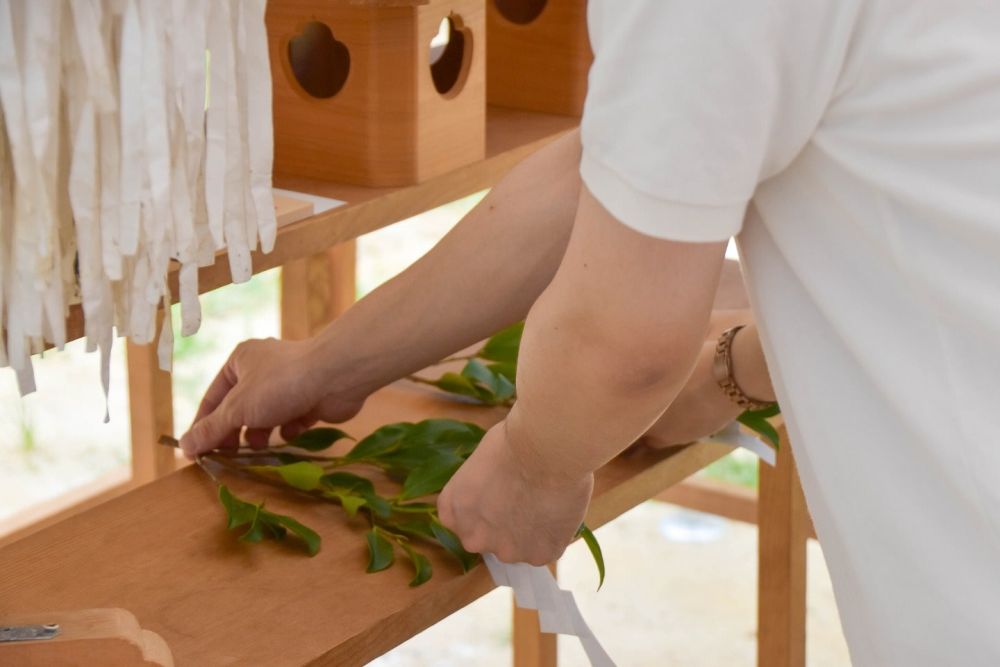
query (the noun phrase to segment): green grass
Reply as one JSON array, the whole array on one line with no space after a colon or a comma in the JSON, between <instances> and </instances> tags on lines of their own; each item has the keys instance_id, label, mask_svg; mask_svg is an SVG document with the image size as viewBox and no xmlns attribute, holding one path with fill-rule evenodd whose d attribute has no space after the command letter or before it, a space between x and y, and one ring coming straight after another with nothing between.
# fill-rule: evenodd
<instances>
[{"instance_id":1,"label":"green grass","mask_svg":"<svg viewBox=\"0 0 1000 667\"><path fill-rule=\"evenodd\" d=\"M707 477L750 488L756 489L758 485L758 460L754 456L742 451L736 451L714 462L705 469L703 474Z\"/></svg>"}]
</instances>

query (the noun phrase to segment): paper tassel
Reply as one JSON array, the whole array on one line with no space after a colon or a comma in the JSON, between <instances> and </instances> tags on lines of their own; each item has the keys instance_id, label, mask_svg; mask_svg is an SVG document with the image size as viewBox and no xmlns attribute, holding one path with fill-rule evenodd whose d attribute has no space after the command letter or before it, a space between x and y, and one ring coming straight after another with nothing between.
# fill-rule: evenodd
<instances>
[{"instance_id":1,"label":"paper tassel","mask_svg":"<svg viewBox=\"0 0 1000 667\"><path fill-rule=\"evenodd\" d=\"M103 385L107 393L109 353L115 331L139 344L156 338L156 310L169 303L168 270L178 264L182 334L196 333L201 321L197 268L212 263L216 249L227 248L234 283L252 276L251 253L259 243L265 252L273 247L276 231L271 184L272 157L271 88L263 0L0 0L0 328L0 364L15 369L22 392L34 390L30 356L44 339L60 348L66 341L65 319L73 302L83 308L88 351L101 350ZM168 312L157 349L161 367L170 368L172 333Z\"/></svg>"}]
</instances>

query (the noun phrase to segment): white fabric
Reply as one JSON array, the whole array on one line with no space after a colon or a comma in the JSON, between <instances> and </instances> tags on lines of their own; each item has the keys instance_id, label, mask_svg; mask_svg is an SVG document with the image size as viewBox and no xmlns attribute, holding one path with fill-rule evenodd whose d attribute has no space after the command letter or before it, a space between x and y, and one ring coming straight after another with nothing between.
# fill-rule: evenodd
<instances>
[{"instance_id":1,"label":"white fabric","mask_svg":"<svg viewBox=\"0 0 1000 667\"><path fill-rule=\"evenodd\" d=\"M584 182L605 207L625 224L650 235L674 240L719 241L736 234L771 373L790 431L809 506L830 568L853 663L859 667L1000 666L1000 413L996 398L1000 367L1000 4L991 0L773 0L766 2L652 0L621 3L591 0L588 13L595 58L582 126Z\"/></svg>"}]
</instances>

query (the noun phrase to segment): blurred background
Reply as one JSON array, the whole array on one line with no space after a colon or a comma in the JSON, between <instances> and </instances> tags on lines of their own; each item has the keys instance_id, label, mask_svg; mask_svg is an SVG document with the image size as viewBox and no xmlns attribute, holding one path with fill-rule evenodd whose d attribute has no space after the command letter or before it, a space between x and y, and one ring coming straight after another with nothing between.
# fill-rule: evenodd
<instances>
[{"instance_id":1,"label":"blurred background","mask_svg":"<svg viewBox=\"0 0 1000 667\"><path fill-rule=\"evenodd\" d=\"M582 544L573 545L559 564L560 584L576 593L585 617L612 657L623 667L677 664L692 667L755 665L757 543L755 526L694 512L652 499L597 532L607 559L607 581L599 593L594 565ZM80 494L102 479L127 474L129 459L129 419L124 346L117 340L111 366L110 423L103 423L105 404L100 384L98 355L84 353L83 341L74 341L61 352L49 352L35 362L38 392L21 400L11 371L0 371L0 536L68 494ZM234 346L245 338L279 336L279 271L273 270L258 275L245 284L229 286L201 296L203 320L199 333L185 339L176 330L173 374L175 433L186 430L203 392ZM444 667L473 664L485 667L510 665L511 604L509 591L497 590L372 663L381 667ZM480 193L362 237L358 240L358 297L364 295L426 253L481 197ZM809 541L807 654L809 667L842 667L850 664L827 571L819 544ZM757 459L740 449L699 474L752 489L757 487ZM575 638L559 638L560 665L587 664Z\"/></svg>"}]
</instances>

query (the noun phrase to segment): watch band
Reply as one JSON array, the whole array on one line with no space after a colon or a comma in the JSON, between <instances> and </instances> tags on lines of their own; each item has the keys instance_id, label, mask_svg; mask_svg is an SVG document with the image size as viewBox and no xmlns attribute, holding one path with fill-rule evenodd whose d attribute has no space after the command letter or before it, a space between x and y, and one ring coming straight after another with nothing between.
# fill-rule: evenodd
<instances>
[{"instance_id":1,"label":"watch band","mask_svg":"<svg viewBox=\"0 0 1000 667\"><path fill-rule=\"evenodd\" d=\"M752 410L759 410L769 407L775 403L768 401L762 401L749 397L739 386L733 377L732 342L738 332L745 326L739 325L726 330L720 337L717 343L713 365L713 374L720 387L735 404L745 409Z\"/></svg>"}]
</instances>

